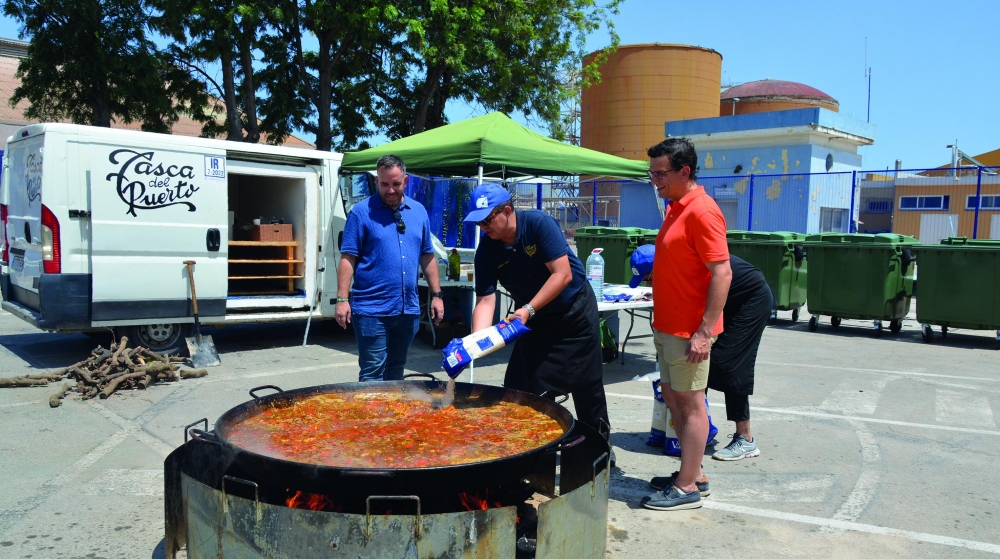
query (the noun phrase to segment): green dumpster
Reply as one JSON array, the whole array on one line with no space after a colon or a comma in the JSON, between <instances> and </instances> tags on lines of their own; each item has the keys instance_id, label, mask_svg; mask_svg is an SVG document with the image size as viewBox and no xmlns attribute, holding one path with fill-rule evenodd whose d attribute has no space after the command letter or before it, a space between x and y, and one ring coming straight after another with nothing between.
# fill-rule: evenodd
<instances>
[{"instance_id":1,"label":"green dumpster","mask_svg":"<svg viewBox=\"0 0 1000 559\"><path fill-rule=\"evenodd\" d=\"M604 282L614 284L628 284L632 277L630 258L635 249L639 244L645 229L595 226L576 228L574 236L577 248L577 255L584 263L594 248L603 248L602 256L605 262L605 275Z\"/></svg>"},{"instance_id":2,"label":"green dumpster","mask_svg":"<svg viewBox=\"0 0 1000 559\"><path fill-rule=\"evenodd\" d=\"M921 323L924 342L933 341L932 325L940 325L942 335L946 335L949 328L962 328L980 330L1000 330L1000 240L970 240L964 237L951 237L943 240L937 245L920 245L914 248L919 260L918 271L917 320Z\"/></svg>"},{"instance_id":3,"label":"green dumpster","mask_svg":"<svg viewBox=\"0 0 1000 559\"><path fill-rule=\"evenodd\" d=\"M641 234L640 239L638 245L655 244L656 239L659 233L659 229L641 229Z\"/></svg>"},{"instance_id":4,"label":"green dumpster","mask_svg":"<svg viewBox=\"0 0 1000 559\"><path fill-rule=\"evenodd\" d=\"M808 310L812 315L808 326L811 331L817 330L819 315L830 316L833 327L839 327L841 319L869 319L874 321L876 335L882 335L882 321L890 321L889 328L895 334L902 328L902 320L909 311L914 282L914 248L919 244L915 237L893 234L859 234L827 233L807 236L804 245L808 254L810 277L807 287Z\"/></svg>"},{"instance_id":5,"label":"green dumpster","mask_svg":"<svg viewBox=\"0 0 1000 559\"><path fill-rule=\"evenodd\" d=\"M754 265L762 271L777 301L776 310L792 310L792 321L797 321L799 316L799 308L805 304L807 296L807 262L803 243L805 239L805 234L790 232L757 232L733 230L727 232L729 252ZM776 321L776 313L772 313L771 322Z\"/></svg>"}]
</instances>

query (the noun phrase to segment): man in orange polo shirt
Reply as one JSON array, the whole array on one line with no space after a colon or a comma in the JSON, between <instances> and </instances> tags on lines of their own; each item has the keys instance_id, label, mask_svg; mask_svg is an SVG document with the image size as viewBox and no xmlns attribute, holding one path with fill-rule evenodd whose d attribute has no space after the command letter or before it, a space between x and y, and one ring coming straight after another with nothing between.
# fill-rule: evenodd
<instances>
[{"instance_id":1,"label":"man in orange polo shirt","mask_svg":"<svg viewBox=\"0 0 1000 559\"><path fill-rule=\"evenodd\" d=\"M681 469L670 476L653 478L651 486L663 489L641 499L642 506L656 510L678 510L702 507L701 496L709 494L708 481L701 471L701 463L706 446L709 424L704 399L708 380L711 345L723 329L722 313L732 278L726 235L726 223L720 208L697 183L698 160L694 145L685 138L669 138L647 150L650 161L650 177L659 197L671 200L656 241L652 280L654 307L653 334L663 385L670 384L662 393L670 410L681 447Z\"/></svg>"}]
</instances>

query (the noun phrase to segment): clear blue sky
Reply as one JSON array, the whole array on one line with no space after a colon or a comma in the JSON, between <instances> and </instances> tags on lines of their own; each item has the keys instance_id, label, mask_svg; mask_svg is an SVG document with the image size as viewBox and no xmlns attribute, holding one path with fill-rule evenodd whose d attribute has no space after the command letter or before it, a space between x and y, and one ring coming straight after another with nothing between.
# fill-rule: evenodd
<instances>
[{"instance_id":1,"label":"clear blue sky","mask_svg":"<svg viewBox=\"0 0 1000 559\"><path fill-rule=\"evenodd\" d=\"M957 139L959 148L972 156L1000 148L1000 48L994 28L1000 17L1000 1L977 0L889 2L844 0L831 2L773 0L768 2L668 2L664 0L625 0L614 22L622 44L659 42L699 45L722 53L723 84L747 82L767 78L794 81L816 87L839 101L841 113L863 121L867 119L868 87L865 75L865 40L867 36L867 61L872 70L871 91L871 122L877 126L875 144L860 149L864 169L891 169L899 158L904 168L931 167L951 162L951 150L944 147ZM596 49L607 45L606 35L594 35L587 46Z\"/></svg>"},{"instance_id":2,"label":"clear blue sky","mask_svg":"<svg viewBox=\"0 0 1000 559\"><path fill-rule=\"evenodd\" d=\"M723 54L723 83L740 83L768 78L806 83L838 99L841 113L863 121L867 119L868 87L865 75L865 40L867 36L867 62L871 69L871 122L877 126L875 144L861 149L865 170L891 168L898 157L906 168L931 167L950 162L951 150L944 147L957 139L960 148L970 156L1000 148L1000 51L993 28L1000 19L1000 1L980 0L888 2L843 0L834 3L776 0L764 3L728 2L705 3L658 0L625 0L614 21L622 44L659 42L689 44L711 48ZM475 107L454 107L448 111L452 121L484 113ZM16 22L0 17L0 36L17 37ZM595 50L607 45L607 35L601 31L590 38L587 49Z\"/></svg>"}]
</instances>

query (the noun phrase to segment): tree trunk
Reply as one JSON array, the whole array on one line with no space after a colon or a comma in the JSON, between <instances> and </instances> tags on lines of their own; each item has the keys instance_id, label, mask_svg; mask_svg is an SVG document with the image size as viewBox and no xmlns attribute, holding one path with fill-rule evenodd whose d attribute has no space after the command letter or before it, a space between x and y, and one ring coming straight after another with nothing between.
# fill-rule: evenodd
<instances>
[{"instance_id":1,"label":"tree trunk","mask_svg":"<svg viewBox=\"0 0 1000 559\"><path fill-rule=\"evenodd\" d=\"M417 134L424 131L426 127L429 107L431 102L439 87L441 78L445 71L444 65L439 65L435 67L428 69L427 77L423 86L414 117L412 129L412 134Z\"/></svg>"},{"instance_id":2,"label":"tree trunk","mask_svg":"<svg viewBox=\"0 0 1000 559\"><path fill-rule=\"evenodd\" d=\"M247 18L243 18L243 27L240 39L240 56L243 74L243 89L245 122L244 126L247 132L244 142L253 143L258 143L260 139L260 134L256 108L255 84L253 66L253 59L250 36L255 32L255 27Z\"/></svg>"},{"instance_id":3,"label":"tree trunk","mask_svg":"<svg viewBox=\"0 0 1000 559\"><path fill-rule=\"evenodd\" d=\"M317 112L317 122L316 149L322 151L332 151L332 124L331 120L332 104L332 78L333 64L331 58L331 50L332 46L329 33L317 36L319 43L318 81L319 91L316 108Z\"/></svg>"},{"instance_id":4,"label":"tree trunk","mask_svg":"<svg viewBox=\"0 0 1000 559\"><path fill-rule=\"evenodd\" d=\"M93 126L111 128L111 115L109 105L105 99L98 99L93 106Z\"/></svg>"},{"instance_id":5,"label":"tree trunk","mask_svg":"<svg viewBox=\"0 0 1000 559\"><path fill-rule=\"evenodd\" d=\"M451 96L450 92L452 77L452 71L445 71L442 76L441 80L441 84L437 89L428 108L427 114L424 125L426 130L435 128L445 125L445 120L444 113L447 101Z\"/></svg>"},{"instance_id":6,"label":"tree trunk","mask_svg":"<svg viewBox=\"0 0 1000 559\"><path fill-rule=\"evenodd\" d=\"M232 55L228 52L223 52L220 58L223 74L223 87L224 101L226 109L226 118L228 131L226 139L232 141L243 141L243 132L237 105L235 89L235 85Z\"/></svg>"}]
</instances>

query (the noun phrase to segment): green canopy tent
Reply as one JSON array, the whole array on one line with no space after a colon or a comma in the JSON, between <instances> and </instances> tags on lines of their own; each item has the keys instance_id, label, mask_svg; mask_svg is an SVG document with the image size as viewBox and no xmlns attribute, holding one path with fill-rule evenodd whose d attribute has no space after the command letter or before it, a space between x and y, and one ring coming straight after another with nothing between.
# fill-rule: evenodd
<instances>
[{"instance_id":1,"label":"green canopy tent","mask_svg":"<svg viewBox=\"0 0 1000 559\"><path fill-rule=\"evenodd\" d=\"M363 151L345 153L341 167L343 172L374 171L377 158L391 153L402 158L409 172L422 175L477 177L488 175L506 177L512 172L530 176L583 175L598 177L631 178L647 178L648 162L631 160L560 142L537 133L513 121L502 112L493 113L447 125Z\"/></svg>"}]
</instances>

